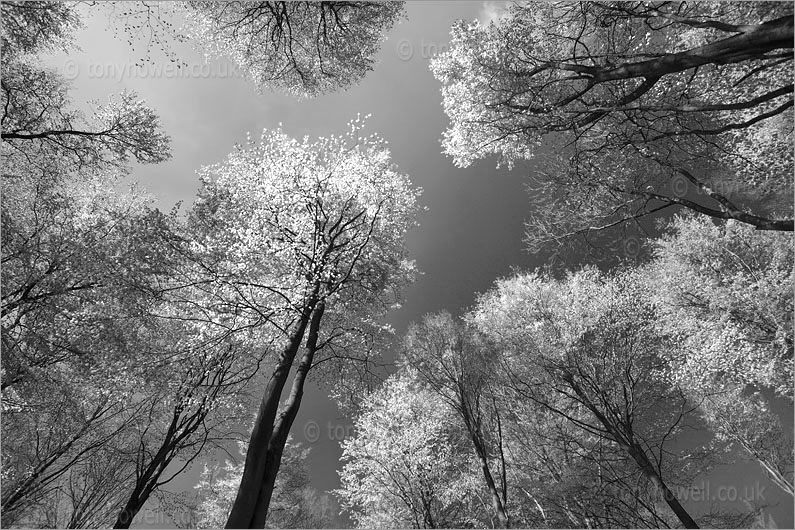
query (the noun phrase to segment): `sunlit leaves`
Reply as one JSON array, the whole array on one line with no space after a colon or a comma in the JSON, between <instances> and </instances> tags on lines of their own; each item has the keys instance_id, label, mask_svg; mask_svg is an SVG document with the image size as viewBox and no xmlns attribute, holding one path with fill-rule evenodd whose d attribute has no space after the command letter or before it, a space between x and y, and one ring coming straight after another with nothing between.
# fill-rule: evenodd
<instances>
[{"instance_id":1,"label":"sunlit leaves","mask_svg":"<svg viewBox=\"0 0 795 530\"><path fill-rule=\"evenodd\" d=\"M467 526L468 513L465 509L473 485L470 455L460 449L460 435L457 428L449 420L450 411L438 398L415 383L408 372L387 380L384 386L367 399L362 413L356 421L357 436L343 442L343 468L340 474L342 486L336 492L344 509L350 512L358 527L392 528L397 527L417 528Z\"/></svg>"},{"instance_id":2,"label":"sunlit leaves","mask_svg":"<svg viewBox=\"0 0 795 530\"><path fill-rule=\"evenodd\" d=\"M452 123L443 136L444 151L461 167L495 155L499 165L534 159L533 215L528 223L528 242L532 251L626 223L669 207L686 207L717 218L732 218L767 229L792 230L792 80L792 7L776 3L706 2L638 4L595 2L556 2L513 4L505 16L487 26L460 21L453 25L450 48L432 59L431 69L442 85L443 106ZM695 178L683 177L682 169Z\"/></svg>"},{"instance_id":3,"label":"sunlit leaves","mask_svg":"<svg viewBox=\"0 0 795 530\"><path fill-rule=\"evenodd\" d=\"M69 83L61 74L43 64L37 54L66 47L72 31L81 23L73 5L54 2L4 2L3 7L3 22L2 134L2 151L4 158L4 175L31 175L38 179L61 179L73 172L96 173L110 169L123 170L129 162L158 163L170 158L169 138L161 129L158 116L133 92L123 92L104 103L93 103L93 116L89 117L74 107L69 96Z\"/></svg>"},{"instance_id":4,"label":"sunlit leaves","mask_svg":"<svg viewBox=\"0 0 795 530\"><path fill-rule=\"evenodd\" d=\"M470 319L484 333L491 336L503 351L503 373L507 386L519 396L566 419L575 427L624 457L630 465L628 470L643 487L628 496L641 504L647 488L659 490L673 513L689 528L696 524L671 491L671 482L683 478L683 455L672 452L668 446L677 438L691 408L681 390L675 385L669 385L663 376L666 368L663 353L671 348L671 340L655 326L658 316L653 305L642 297L642 290L630 272L606 274L586 269L559 280L541 273L523 274L499 281L494 289L481 297ZM654 510L642 514L648 520L654 520L657 516Z\"/></svg>"},{"instance_id":5,"label":"sunlit leaves","mask_svg":"<svg viewBox=\"0 0 795 530\"><path fill-rule=\"evenodd\" d=\"M2 44L4 59L8 55L22 55L71 47L72 33L81 23L72 3L44 1L4 1L2 5Z\"/></svg>"},{"instance_id":6,"label":"sunlit leaves","mask_svg":"<svg viewBox=\"0 0 795 530\"><path fill-rule=\"evenodd\" d=\"M666 317L664 323L670 331L680 335L683 341L682 356L676 359L682 374L687 373L703 382L715 380L737 381L773 389L781 395L792 396L792 325L793 303L792 290L793 250L791 238L782 234L758 232L736 223L714 224L709 221L691 218L677 218L670 224L670 232L655 243L657 258L650 267L650 285L652 293Z\"/></svg>"},{"instance_id":7,"label":"sunlit leaves","mask_svg":"<svg viewBox=\"0 0 795 530\"><path fill-rule=\"evenodd\" d=\"M207 263L217 263L222 297L235 296L248 311L271 312L275 318L298 307L316 285L335 311L370 307L370 317L390 307L398 291L413 275L413 264L408 260L404 244L405 233L413 226L418 192L391 162L384 141L375 136L360 137L360 122L354 122L346 135L296 141L280 130L264 132L260 142L237 147L224 163L203 169L203 187L192 214L197 252L203 254Z\"/></svg>"},{"instance_id":8,"label":"sunlit leaves","mask_svg":"<svg viewBox=\"0 0 795 530\"><path fill-rule=\"evenodd\" d=\"M793 493L791 438L784 432L781 422L770 409L769 398L772 393L792 400L793 354L792 327L793 305L793 243L790 237L774 233L761 234L736 223L715 225L705 220L677 216L669 225L667 235L654 243L656 259L647 267L649 297L656 301L663 315L659 325L677 338L677 346L668 352L670 378L685 387L720 441L731 444L747 457L758 461L773 482L789 493Z\"/></svg>"},{"instance_id":9,"label":"sunlit leaves","mask_svg":"<svg viewBox=\"0 0 795 530\"><path fill-rule=\"evenodd\" d=\"M670 6L647 7L613 4L559 2L510 6L509 15L487 25L458 23L453 27L451 48L433 60L432 71L442 83L446 111L453 122L444 139L445 150L462 166L491 153L499 153L507 163L531 156L537 139L555 131L570 132L591 142L645 143L657 135L688 134L690 128L708 127L704 120L721 123L735 109L711 108L723 104L736 104L738 99L751 99L787 82L786 68L761 54L747 56L751 64L756 60L763 65L755 72L750 64L735 65L736 59L722 60L723 47L702 49L707 65L690 73L691 66L678 62L683 41L695 47L750 30L751 26L787 14L781 6L750 7L735 3L693 3L675 13ZM760 115L787 100L772 98L776 103L766 101L743 108ZM655 58L666 57L666 67L657 72ZM737 72L735 83L725 78ZM725 29L733 23L747 25ZM644 82L652 85L641 91Z\"/></svg>"}]
</instances>

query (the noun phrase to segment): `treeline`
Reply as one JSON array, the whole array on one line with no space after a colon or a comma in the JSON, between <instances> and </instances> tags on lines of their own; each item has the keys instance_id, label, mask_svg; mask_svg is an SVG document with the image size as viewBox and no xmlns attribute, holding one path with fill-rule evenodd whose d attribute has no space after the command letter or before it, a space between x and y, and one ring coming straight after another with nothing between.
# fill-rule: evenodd
<instances>
[{"instance_id":1,"label":"treeline","mask_svg":"<svg viewBox=\"0 0 795 530\"><path fill-rule=\"evenodd\" d=\"M399 370L365 401L356 422L357 436L344 442L342 486L336 493L359 527L570 527L574 528L745 527L757 523L766 506L763 501L739 512L720 508L691 515L681 494L716 466L744 459L756 462L773 483L789 495L793 495L793 439L769 404L776 399L793 400L792 380L793 240L782 234L761 234L736 222L718 225L705 218L676 217L663 238L653 241L654 257L648 264L606 272L585 268L556 278L540 271L500 279L461 319L444 312L430 315L411 327L402 345Z\"/></svg>"}]
</instances>

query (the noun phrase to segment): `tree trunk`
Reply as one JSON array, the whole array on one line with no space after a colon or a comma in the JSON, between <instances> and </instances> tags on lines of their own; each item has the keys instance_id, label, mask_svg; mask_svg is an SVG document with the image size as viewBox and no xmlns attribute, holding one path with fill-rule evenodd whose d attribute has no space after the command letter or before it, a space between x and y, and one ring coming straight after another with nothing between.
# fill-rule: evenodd
<instances>
[{"instance_id":1,"label":"tree trunk","mask_svg":"<svg viewBox=\"0 0 795 530\"><path fill-rule=\"evenodd\" d=\"M679 502L675 495L667 486L649 459L644 450L635 440L630 428L626 436L620 431L617 425L612 422L598 409L574 380L571 375L565 375L564 380L580 398L582 403L590 410L617 444L625 450L638 465L641 471L660 491L668 505L686 528L696 529L700 527Z\"/></svg>"},{"instance_id":2,"label":"tree trunk","mask_svg":"<svg viewBox=\"0 0 795 530\"><path fill-rule=\"evenodd\" d=\"M288 436L301 404L306 377L311 367L317 347L317 343L320 326L325 308L325 303L321 301L313 313L304 353L297 369L285 409L279 416L268 445L264 474L252 521L252 528L264 528L266 522L269 506L272 496L284 449Z\"/></svg>"},{"instance_id":3,"label":"tree trunk","mask_svg":"<svg viewBox=\"0 0 795 530\"><path fill-rule=\"evenodd\" d=\"M459 394L459 398L461 401L460 411L463 417L464 423L470 435L476 453L481 463L481 467L486 484L489 491L492 505L501 527L504 528L509 528L509 519L504 504L501 499L489 467L487 452L485 448L485 443L479 431L479 427L474 423L467 400L466 396Z\"/></svg>"},{"instance_id":4,"label":"tree trunk","mask_svg":"<svg viewBox=\"0 0 795 530\"><path fill-rule=\"evenodd\" d=\"M115 529L124 529L129 528L133 520L148 499L154 489L154 484L150 483L145 485L139 483L130 496L123 510L118 515L113 527Z\"/></svg>"},{"instance_id":5,"label":"tree trunk","mask_svg":"<svg viewBox=\"0 0 795 530\"><path fill-rule=\"evenodd\" d=\"M503 504L497 491L496 486L489 468L487 460L484 455L479 455L481 461L481 465L485 480L490 493L492 504L498 519L501 528L509 528L509 520Z\"/></svg>"},{"instance_id":6,"label":"tree trunk","mask_svg":"<svg viewBox=\"0 0 795 530\"><path fill-rule=\"evenodd\" d=\"M266 459L269 442L271 438L282 392L288 378L293 361L302 341L311 316L317 303L317 296L320 286L316 286L304 307L298 322L288 339L280 356L275 369L267 383L250 438L243 475L231 512L226 524L225 528L252 528L255 511L266 467Z\"/></svg>"},{"instance_id":7,"label":"tree trunk","mask_svg":"<svg viewBox=\"0 0 795 530\"><path fill-rule=\"evenodd\" d=\"M147 466L143 473L137 478L134 490L130 495L124 508L118 515L113 528L118 529L129 528L134 518L157 486L157 481L174 457L173 450L177 443L176 436L177 427L179 423L180 415L175 412L166 435L156 455Z\"/></svg>"},{"instance_id":8,"label":"tree trunk","mask_svg":"<svg viewBox=\"0 0 795 530\"><path fill-rule=\"evenodd\" d=\"M654 468L642 448L634 443L627 448L630 455L636 462L647 477L659 490L662 494L666 502L682 523L687 528L697 529L699 527L689 514L679 502L674 493L670 490Z\"/></svg>"}]
</instances>

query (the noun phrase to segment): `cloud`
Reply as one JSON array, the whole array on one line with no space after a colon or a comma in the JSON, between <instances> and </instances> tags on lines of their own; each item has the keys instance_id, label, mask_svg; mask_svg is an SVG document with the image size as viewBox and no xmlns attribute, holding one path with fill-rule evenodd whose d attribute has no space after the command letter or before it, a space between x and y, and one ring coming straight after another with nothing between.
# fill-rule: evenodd
<instances>
[{"instance_id":1,"label":"cloud","mask_svg":"<svg viewBox=\"0 0 795 530\"><path fill-rule=\"evenodd\" d=\"M487 26L492 22L496 22L507 14L508 7L514 2L508 1L496 1L486 0L482 5L477 18L481 26Z\"/></svg>"}]
</instances>

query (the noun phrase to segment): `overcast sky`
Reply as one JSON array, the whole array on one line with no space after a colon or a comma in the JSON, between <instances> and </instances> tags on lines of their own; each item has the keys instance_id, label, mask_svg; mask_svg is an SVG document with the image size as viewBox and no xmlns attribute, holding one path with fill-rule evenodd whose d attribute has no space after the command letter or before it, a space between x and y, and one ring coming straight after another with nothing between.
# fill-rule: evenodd
<instances>
[{"instance_id":1,"label":"overcast sky","mask_svg":"<svg viewBox=\"0 0 795 530\"><path fill-rule=\"evenodd\" d=\"M155 64L131 76L135 61L143 55L141 42L135 50L109 27L105 11L89 14L77 42L83 51L50 59L74 80L72 96L75 102L102 99L123 89L135 90L159 114L165 131L171 136L173 159L157 166L135 166L132 177L156 197L158 207L168 210L179 200L190 206L197 189L197 168L222 161L235 144L281 124L286 133L293 136L324 136L345 131L347 121L369 113L368 132L377 132L390 143L394 163L424 191L420 202L429 209L420 218L421 226L410 234L407 246L423 275L405 294L405 305L388 319L401 335L410 321L444 308L458 315L474 302L475 295L488 289L496 278L510 274L514 268L529 269L543 264L545 256L533 256L522 250L523 220L529 213L524 178L533 165L520 166L511 171L495 169L495 161L480 162L467 169L458 169L441 153L440 138L449 121L442 111L440 87L428 69L429 56L447 46L450 28L455 19L492 18L501 3L408 2L408 17L391 30L378 57L378 64L360 84L346 91L301 101L273 93L258 94L252 84L236 75L230 62L213 62L203 68L204 58L189 44L174 44L173 51L188 64L184 74L174 75L167 57L154 53ZM295 440L306 441L307 429L319 428L309 461L313 483L321 492L338 486L339 436L350 431L350 423L313 383L293 428ZM778 524L792 527L791 504L776 510ZM195 471L179 484L191 488ZM751 464L746 471L764 480Z\"/></svg>"}]
</instances>

